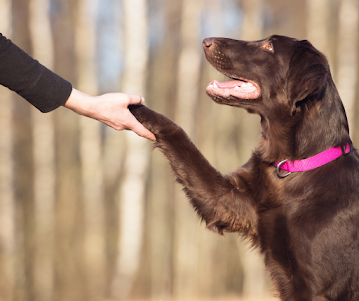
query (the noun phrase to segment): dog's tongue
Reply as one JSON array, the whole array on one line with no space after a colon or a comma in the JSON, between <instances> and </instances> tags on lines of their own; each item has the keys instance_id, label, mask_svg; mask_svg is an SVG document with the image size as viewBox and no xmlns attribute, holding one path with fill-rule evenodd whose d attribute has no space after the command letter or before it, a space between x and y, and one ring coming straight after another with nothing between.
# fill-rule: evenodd
<instances>
[{"instance_id":1,"label":"dog's tongue","mask_svg":"<svg viewBox=\"0 0 359 301\"><path fill-rule=\"evenodd\" d=\"M242 81L231 81L219 82L216 80L213 81L209 84L211 85L219 87L217 88L226 89L232 89L236 87L240 87L245 83Z\"/></svg>"},{"instance_id":2,"label":"dog's tongue","mask_svg":"<svg viewBox=\"0 0 359 301\"><path fill-rule=\"evenodd\" d=\"M240 98L253 98L258 97L258 91L256 86L249 82L242 81L238 80L232 81L219 82L215 80L208 84L206 91L210 94L215 94L220 95L224 97L233 96Z\"/></svg>"}]
</instances>

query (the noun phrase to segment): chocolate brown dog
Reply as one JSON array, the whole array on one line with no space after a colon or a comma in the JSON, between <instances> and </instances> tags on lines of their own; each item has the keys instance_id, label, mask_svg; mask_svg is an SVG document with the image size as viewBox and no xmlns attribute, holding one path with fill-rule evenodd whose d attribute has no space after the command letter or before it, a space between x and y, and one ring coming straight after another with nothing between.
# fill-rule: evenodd
<instances>
[{"instance_id":1,"label":"chocolate brown dog","mask_svg":"<svg viewBox=\"0 0 359 301\"><path fill-rule=\"evenodd\" d=\"M334 84L326 58L308 42L282 36L272 36L264 40L251 42L220 38L205 39L203 45L207 60L218 70L232 80L225 82L212 81L207 88L207 92L215 102L242 108L261 117L262 132L259 145L245 165L229 175L223 175L210 165L181 128L169 119L143 106L131 107L131 111L141 123L154 133L157 139L156 145L168 159L179 183L184 186L184 190L198 214L205 221L208 228L221 234L225 231L238 232L248 239L261 253L281 300L300 301L359 301L359 157L350 140L347 119L340 97Z\"/></svg>"}]
</instances>

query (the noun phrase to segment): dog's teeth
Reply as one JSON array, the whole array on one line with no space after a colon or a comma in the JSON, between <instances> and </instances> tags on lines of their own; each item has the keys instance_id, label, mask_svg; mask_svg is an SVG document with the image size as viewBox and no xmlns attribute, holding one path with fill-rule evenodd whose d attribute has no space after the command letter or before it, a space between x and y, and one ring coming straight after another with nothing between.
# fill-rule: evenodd
<instances>
[{"instance_id":1,"label":"dog's teeth","mask_svg":"<svg viewBox=\"0 0 359 301\"><path fill-rule=\"evenodd\" d=\"M240 88L241 87L237 86L233 89L236 90L240 90Z\"/></svg>"},{"instance_id":2,"label":"dog's teeth","mask_svg":"<svg viewBox=\"0 0 359 301\"><path fill-rule=\"evenodd\" d=\"M253 84L248 82L244 82L241 87L243 88L244 87L248 87L253 86Z\"/></svg>"},{"instance_id":3,"label":"dog's teeth","mask_svg":"<svg viewBox=\"0 0 359 301\"><path fill-rule=\"evenodd\" d=\"M214 88L218 88L218 85L217 87L216 82L214 82L213 85Z\"/></svg>"}]
</instances>

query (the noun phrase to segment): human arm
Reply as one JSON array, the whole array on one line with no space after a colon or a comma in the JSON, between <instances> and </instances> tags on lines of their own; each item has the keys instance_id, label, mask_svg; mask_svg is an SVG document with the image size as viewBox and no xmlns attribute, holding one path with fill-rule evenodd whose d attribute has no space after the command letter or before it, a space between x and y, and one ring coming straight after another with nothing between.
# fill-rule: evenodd
<instances>
[{"instance_id":1,"label":"human arm","mask_svg":"<svg viewBox=\"0 0 359 301\"><path fill-rule=\"evenodd\" d=\"M63 104L67 100L71 93L72 89L72 84L42 65L5 37L0 34L0 84L7 87L20 95L30 103L44 113L52 111Z\"/></svg>"},{"instance_id":2,"label":"human arm","mask_svg":"<svg viewBox=\"0 0 359 301\"><path fill-rule=\"evenodd\" d=\"M139 135L151 140L155 140L155 136L140 124L130 112L127 107L132 104L143 104L142 96L122 93L111 93L98 96L91 96L74 89L70 83L42 65L5 37L0 34L0 84L5 86L19 94L34 106L44 113L52 111L62 105L72 110L77 113L100 121L118 130L128 129L132 130Z\"/></svg>"}]
</instances>

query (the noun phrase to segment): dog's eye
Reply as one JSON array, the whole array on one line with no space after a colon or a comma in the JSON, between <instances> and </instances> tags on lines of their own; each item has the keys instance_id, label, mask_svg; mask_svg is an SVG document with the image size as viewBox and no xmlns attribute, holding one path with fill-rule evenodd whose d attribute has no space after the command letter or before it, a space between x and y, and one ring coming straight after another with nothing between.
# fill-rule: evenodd
<instances>
[{"instance_id":1,"label":"dog's eye","mask_svg":"<svg viewBox=\"0 0 359 301\"><path fill-rule=\"evenodd\" d=\"M268 51L274 52L272 51L274 51L273 47L271 43L266 43L262 45L262 48Z\"/></svg>"}]
</instances>

